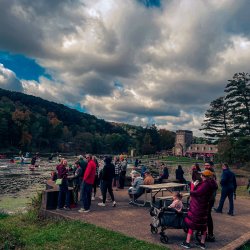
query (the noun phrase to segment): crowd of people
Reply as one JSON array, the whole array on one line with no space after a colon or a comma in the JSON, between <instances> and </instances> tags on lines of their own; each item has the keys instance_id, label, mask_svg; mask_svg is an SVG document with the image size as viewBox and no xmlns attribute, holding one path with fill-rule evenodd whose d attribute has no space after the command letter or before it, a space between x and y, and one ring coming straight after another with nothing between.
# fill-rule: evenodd
<instances>
[{"instance_id":1,"label":"crowd of people","mask_svg":"<svg viewBox=\"0 0 250 250\"><path fill-rule=\"evenodd\" d=\"M107 156L101 161L89 154L84 157L80 155L74 166L67 167L67 160L63 159L57 167L57 178L53 178L59 186L58 209L71 210L71 205L69 187L69 182L73 182L73 198L74 204L79 204L78 198L80 193L80 213L89 213L92 201L96 199L97 188L100 187L102 201L97 205L105 208L108 192L114 208L117 204L114 196L113 187L117 190L124 189L127 170L127 162L126 158L120 157L113 157ZM220 182L221 188L221 195L218 207L214 209L216 194L218 187L214 166L212 162L206 162L203 169L197 164L193 165L191 171L192 179L190 183L190 202L187 214L184 220L188 230L187 239L180 245L185 248L191 248L190 243L193 231L197 231L201 232L201 239L197 244L198 248L205 249L205 241L215 241L212 213L213 208L216 213L222 213L225 200L229 198L229 208L228 215L234 216L234 200L237 186L235 176L227 164L222 164L222 174ZM169 174L168 167L163 163L160 165L161 173L158 178L154 178L148 168L144 166L139 167L140 163L136 161L130 174L131 178L131 187L128 188L128 194L130 199L130 203L134 203L145 192L141 185L152 185L155 183L162 183L164 179L169 179ZM174 209L177 213L181 212L183 207L182 200L182 194L178 192L173 193L173 201L168 207L168 209ZM187 184L182 167L179 165L175 172L176 181Z\"/></svg>"},{"instance_id":2,"label":"crowd of people","mask_svg":"<svg viewBox=\"0 0 250 250\"><path fill-rule=\"evenodd\" d=\"M97 188L100 186L102 202L98 203L98 206L106 207L106 202L107 192L108 192L112 201L112 206L115 207L116 203L113 191L113 186L117 189L124 189L127 167L127 162L125 158L119 157L113 159L109 155L102 160L98 160L95 156L89 154L85 156L80 155L74 165L69 167L66 159L61 159L59 164L56 168L57 173L53 173L52 178L59 186L58 209L70 210L72 205L70 199L69 182L73 188L73 207L78 204L82 207L79 210L80 213L86 213L90 211L91 201L96 199ZM80 192L80 204L78 198Z\"/></svg>"}]
</instances>

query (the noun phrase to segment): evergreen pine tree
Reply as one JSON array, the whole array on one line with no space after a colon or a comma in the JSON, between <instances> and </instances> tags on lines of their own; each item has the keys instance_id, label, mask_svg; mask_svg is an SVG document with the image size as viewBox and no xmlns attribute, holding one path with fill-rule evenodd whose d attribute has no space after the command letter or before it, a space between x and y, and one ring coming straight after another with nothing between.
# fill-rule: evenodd
<instances>
[{"instance_id":1,"label":"evergreen pine tree","mask_svg":"<svg viewBox=\"0 0 250 250\"><path fill-rule=\"evenodd\" d=\"M219 138L226 137L230 134L231 130L230 129L230 125L228 109L227 104L225 102L223 97L220 97L210 103L210 108L206 111L205 116L205 118L202 124L202 128L200 130L204 131L205 136L206 136L211 139L215 139Z\"/></svg>"},{"instance_id":2,"label":"evergreen pine tree","mask_svg":"<svg viewBox=\"0 0 250 250\"><path fill-rule=\"evenodd\" d=\"M234 135L239 136L250 135L250 78L248 73L237 73L234 75L232 80L230 80L225 89L225 91L227 94L225 98L228 107L231 114L231 118L233 122Z\"/></svg>"}]
</instances>

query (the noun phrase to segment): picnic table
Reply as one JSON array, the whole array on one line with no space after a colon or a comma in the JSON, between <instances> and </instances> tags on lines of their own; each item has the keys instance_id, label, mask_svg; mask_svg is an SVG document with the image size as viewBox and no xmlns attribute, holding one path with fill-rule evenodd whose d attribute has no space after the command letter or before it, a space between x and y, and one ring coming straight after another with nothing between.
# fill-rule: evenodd
<instances>
[{"instance_id":1,"label":"picnic table","mask_svg":"<svg viewBox=\"0 0 250 250\"><path fill-rule=\"evenodd\" d=\"M164 192L168 192L172 193L174 191L180 190L188 184L174 183L162 183L162 184L144 185L140 185L140 187L144 189L144 201L142 204L135 202L133 203L139 206L145 206L147 202L149 202L151 206L155 201L156 195L160 192L162 192L162 196L164 196ZM148 194L150 194L150 198L148 201Z\"/></svg>"}]
</instances>

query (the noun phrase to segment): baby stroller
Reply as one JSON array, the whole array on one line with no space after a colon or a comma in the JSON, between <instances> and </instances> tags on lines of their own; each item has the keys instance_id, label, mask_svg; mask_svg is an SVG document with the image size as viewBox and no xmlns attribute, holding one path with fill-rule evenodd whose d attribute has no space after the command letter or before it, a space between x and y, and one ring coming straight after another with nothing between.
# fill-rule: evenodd
<instances>
[{"instance_id":1,"label":"baby stroller","mask_svg":"<svg viewBox=\"0 0 250 250\"><path fill-rule=\"evenodd\" d=\"M158 228L161 228L160 235L160 241L165 244L167 244L169 239L165 231L167 229L183 229L185 233L188 230L185 224L184 219L186 217L187 213L187 209L182 209L184 210L180 213L179 214L176 210L163 207L158 207L155 205L153 205L150 210L150 214L152 217L152 222L150 225L152 234L157 234L158 232Z\"/></svg>"}]
</instances>

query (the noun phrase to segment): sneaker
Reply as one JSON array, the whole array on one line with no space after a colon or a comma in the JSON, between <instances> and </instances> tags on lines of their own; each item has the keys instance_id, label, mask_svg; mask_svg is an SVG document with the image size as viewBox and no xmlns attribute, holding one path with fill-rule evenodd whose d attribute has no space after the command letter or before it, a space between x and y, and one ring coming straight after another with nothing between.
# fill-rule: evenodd
<instances>
[{"instance_id":1,"label":"sneaker","mask_svg":"<svg viewBox=\"0 0 250 250\"><path fill-rule=\"evenodd\" d=\"M190 243L188 243L185 241L181 243L180 246L187 249L190 249L191 247Z\"/></svg>"},{"instance_id":2,"label":"sneaker","mask_svg":"<svg viewBox=\"0 0 250 250\"><path fill-rule=\"evenodd\" d=\"M70 208L65 206L63 209L67 211L68 211L72 210Z\"/></svg>"},{"instance_id":3,"label":"sneaker","mask_svg":"<svg viewBox=\"0 0 250 250\"><path fill-rule=\"evenodd\" d=\"M63 210L63 208L58 208L55 210L59 211Z\"/></svg>"},{"instance_id":4,"label":"sneaker","mask_svg":"<svg viewBox=\"0 0 250 250\"><path fill-rule=\"evenodd\" d=\"M206 240L208 242L215 242L215 236L213 235L207 235Z\"/></svg>"},{"instance_id":5,"label":"sneaker","mask_svg":"<svg viewBox=\"0 0 250 250\"><path fill-rule=\"evenodd\" d=\"M134 203L131 199L131 201L129 201L129 204L133 204Z\"/></svg>"},{"instance_id":6,"label":"sneaker","mask_svg":"<svg viewBox=\"0 0 250 250\"><path fill-rule=\"evenodd\" d=\"M229 212L227 214L231 216L234 216L234 214Z\"/></svg>"},{"instance_id":7,"label":"sneaker","mask_svg":"<svg viewBox=\"0 0 250 250\"><path fill-rule=\"evenodd\" d=\"M80 208L82 209L78 210L79 213L82 213L86 210L84 208Z\"/></svg>"},{"instance_id":8,"label":"sneaker","mask_svg":"<svg viewBox=\"0 0 250 250\"><path fill-rule=\"evenodd\" d=\"M88 210L84 210L83 212L86 213L90 212L89 208Z\"/></svg>"},{"instance_id":9,"label":"sneaker","mask_svg":"<svg viewBox=\"0 0 250 250\"><path fill-rule=\"evenodd\" d=\"M116 207L116 202L114 201L112 206L115 207Z\"/></svg>"},{"instance_id":10,"label":"sneaker","mask_svg":"<svg viewBox=\"0 0 250 250\"><path fill-rule=\"evenodd\" d=\"M98 203L98 207L99 206L105 207L106 205L106 204L102 202L103 203Z\"/></svg>"},{"instance_id":11,"label":"sneaker","mask_svg":"<svg viewBox=\"0 0 250 250\"><path fill-rule=\"evenodd\" d=\"M93 202L95 199L95 197L93 195L91 199Z\"/></svg>"},{"instance_id":12,"label":"sneaker","mask_svg":"<svg viewBox=\"0 0 250 250\"><path fill-rule=\"evenodd\" d=\"M218 208L214 208L214 211L217 213L222 213L222 211L217 209Z\"/></svg>"},{"instance_id":13,"label":"sneaker","mask_svg":"<svg viewBox=\"0 0 250 250\"><path fill-rule=\"evenodd\" d=\"M195 244L198 248L202 249L206 249L205 244L200 242L201 243L197 243Z\"/></svg>"}]
</instances>

